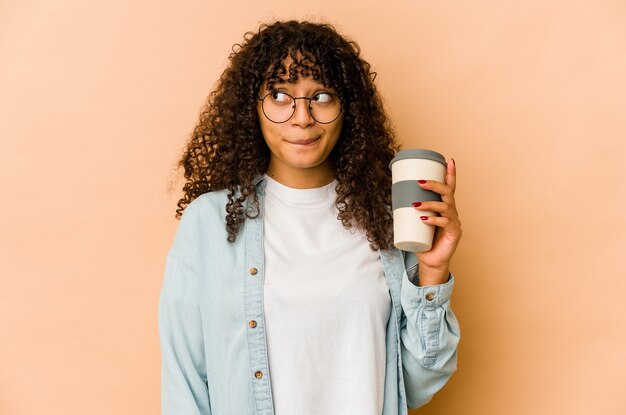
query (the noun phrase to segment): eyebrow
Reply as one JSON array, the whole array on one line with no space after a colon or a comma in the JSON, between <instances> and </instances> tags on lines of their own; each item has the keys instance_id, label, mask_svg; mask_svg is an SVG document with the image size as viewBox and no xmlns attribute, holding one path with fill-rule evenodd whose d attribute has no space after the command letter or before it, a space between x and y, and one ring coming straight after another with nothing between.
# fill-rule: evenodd
<instances>
[{"instance_id":1,"label":"eyebrow","mask_svg":"<svg viewBox=\"0 0 626 415\"><path fill-rule=\"evenodd\" d=\"M267 85L265 85L265 89L266 91L270 91L275 88L287 85L296 85L285 81L277 81L273 83L272 88L267 88ZM312 89L321 89L326 90L330 92L334 92L334 88L325 86L326 85L321 84Z\"/></svg>"},{"instance_id":2,"label":"eyebrow","mask_svg":"<svg viewBox=\"0 0 626 415\"><path fill-rule=\"evenodd\" d=\"M274 81L272 84L272 86L279 86L288 85L289 83L289 82L282 80L280 81ZM267 82L266 85L266 90L267 88Z\"/></svg>"}]
</instances>

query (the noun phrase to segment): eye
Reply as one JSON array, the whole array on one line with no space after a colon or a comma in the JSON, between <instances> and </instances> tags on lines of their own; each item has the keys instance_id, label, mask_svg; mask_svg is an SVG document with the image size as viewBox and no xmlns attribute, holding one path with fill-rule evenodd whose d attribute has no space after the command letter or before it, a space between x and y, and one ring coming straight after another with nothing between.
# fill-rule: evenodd
<instances>
[{"instance_id":1,"label":"eye","mask_svg":"<svg viewBox=\"0 0 626 415\"><path fill-rule=\"evenodd\" d=\"M325 92L321 92L317 93L313 96L312 101L320 103L330 103L332 102L334 98L332 94Z\"/></svg>"},{"instance_id":2,"label":"eye","mask_svg":"<svg viewBox=\"0 0 626 415\"><path fill-rule=\"evenodd\" d=\"M275 103L287 104L291 102L292 101L291 96L283 92L279 91L273 91L270 96L271 96L272 101L277 102Z\"/></svg>"}]
</instances>

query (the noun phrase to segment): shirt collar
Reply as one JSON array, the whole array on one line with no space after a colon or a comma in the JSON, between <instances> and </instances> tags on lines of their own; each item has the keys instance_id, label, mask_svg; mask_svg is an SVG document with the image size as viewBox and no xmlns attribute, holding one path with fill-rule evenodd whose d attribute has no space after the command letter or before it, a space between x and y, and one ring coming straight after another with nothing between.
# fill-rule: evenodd
<instances>
[{"instance_id":1,"label":"shirt collar","mask_svg":"<svg viewBox=\"0 0 626 415\"><path fill-rule=\"evenodd\" d=\"M257 189L258 193L264 195L265 191L265 186L266 182L264 178L264 173L257 173L253 179L253 183Z\"/></svg>"}]
</instances>

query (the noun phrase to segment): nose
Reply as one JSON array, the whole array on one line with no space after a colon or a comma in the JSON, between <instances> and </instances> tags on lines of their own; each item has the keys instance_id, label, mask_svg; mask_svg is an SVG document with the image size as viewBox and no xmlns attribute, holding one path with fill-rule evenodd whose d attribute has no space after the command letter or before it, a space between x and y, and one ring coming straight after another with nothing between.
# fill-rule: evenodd
<instances>
[{"instance_id":1,"label":"nose","mask_svg":"<svg viewBox=\"0 0 626 415\"><path fill-rule=\"evenodd\" d=\"M302 127L307 127L311 125L315 122L310 112L309 105L310 107L310 101L306 98L295 98L294 101L295 108L294 113L291 119L292 125L296 125Z\"/></svg>"}]
</instances>

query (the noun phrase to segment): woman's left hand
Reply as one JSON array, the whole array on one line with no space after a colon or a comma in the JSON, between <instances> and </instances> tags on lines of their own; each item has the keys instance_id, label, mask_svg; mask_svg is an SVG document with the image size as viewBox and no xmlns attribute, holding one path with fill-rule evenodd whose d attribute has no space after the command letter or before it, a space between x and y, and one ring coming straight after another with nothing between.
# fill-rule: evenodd
<instances>
[{"instance_id":1,"label":"woman's left hand","mask_svg":"<svg viewBox=\"0 0 626 415\"><path fill-rule=\"evenodd\" d=\"M417 182L422 189L433 191L441 195L442 201L425 201L419 206L414 205L417 210L432 211L440 214L440 216L421 216L424 223L436 226L433 243L431 249L427 251L416 253L419 264L419 285L434 285L444 283L448 281L450 263L462 235L461 223L459 219L454 197L456 186L456 166L452 159L447 165L447 172L445 178L445 183L429 180L424 183Z\"/></svg>"}]
</instances>

